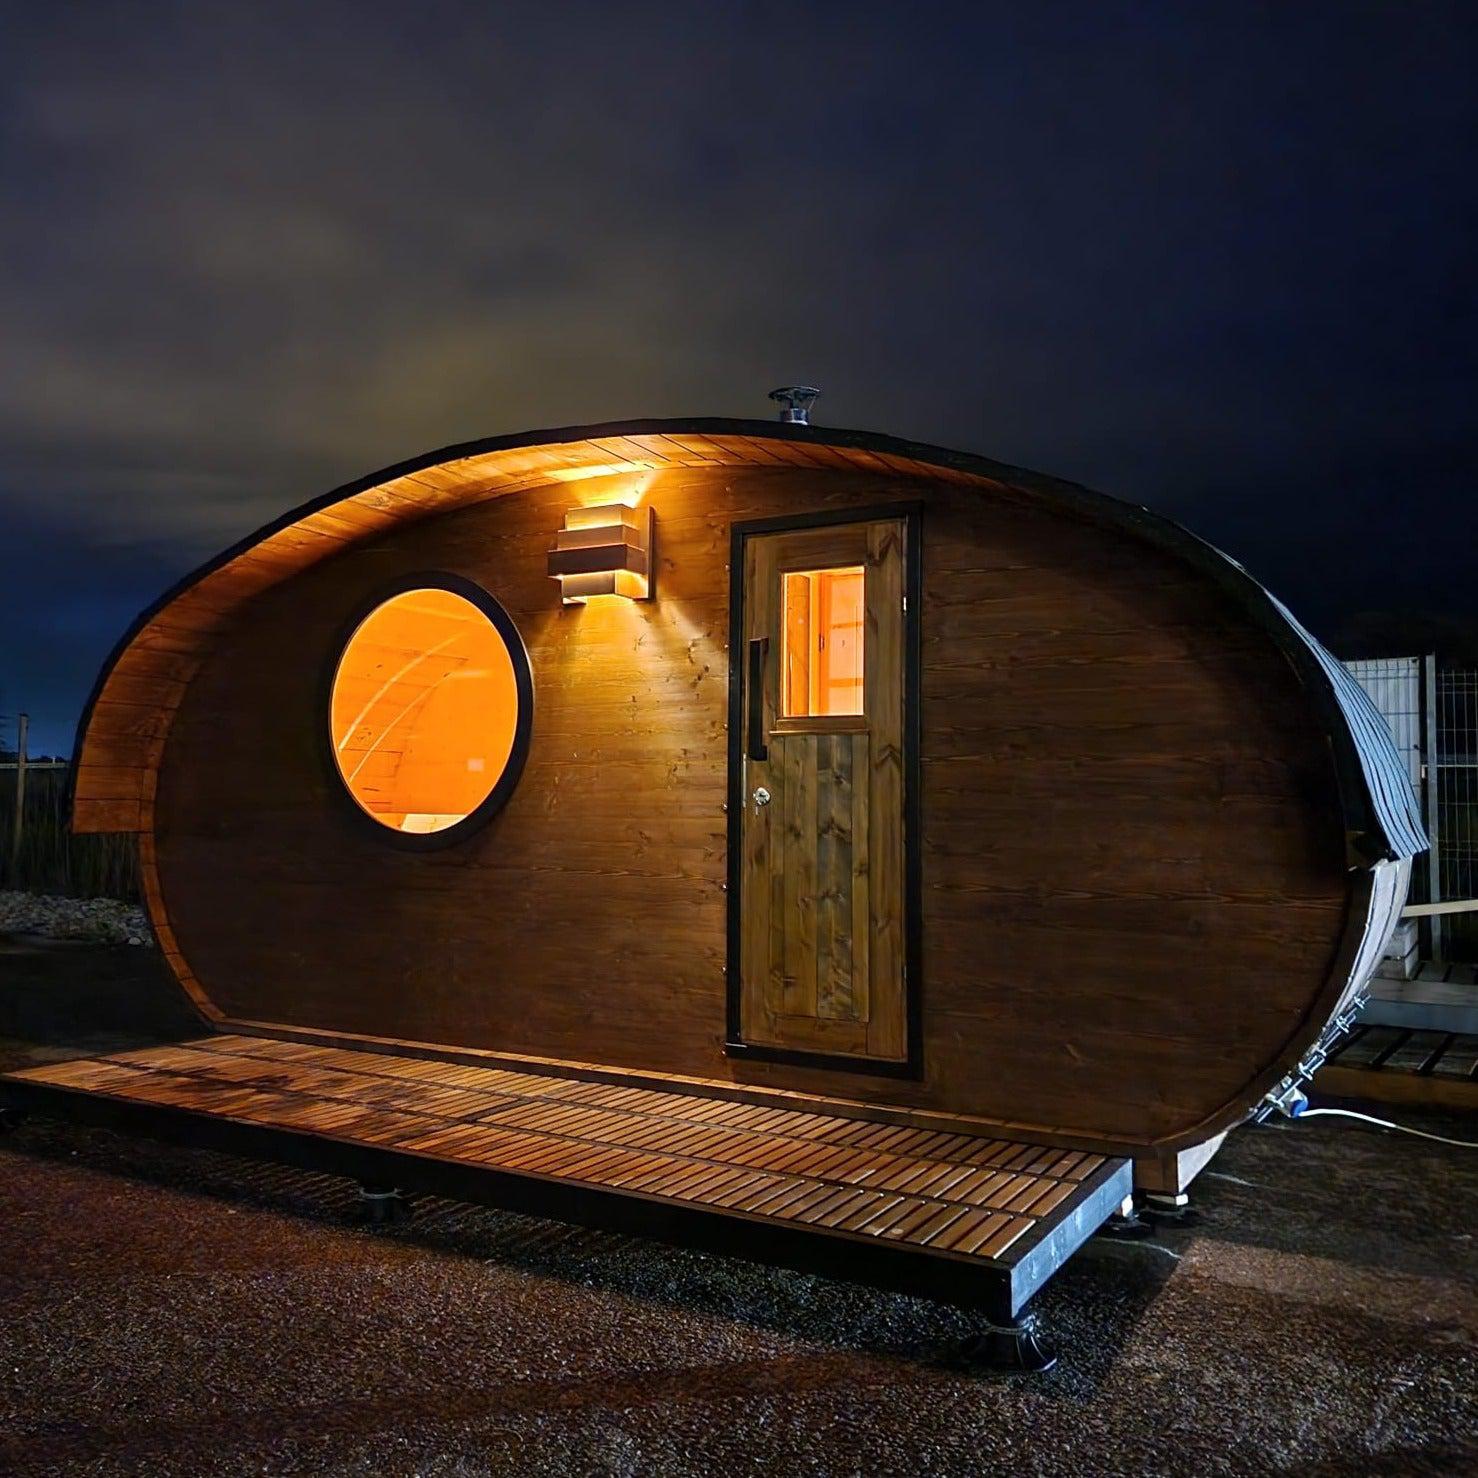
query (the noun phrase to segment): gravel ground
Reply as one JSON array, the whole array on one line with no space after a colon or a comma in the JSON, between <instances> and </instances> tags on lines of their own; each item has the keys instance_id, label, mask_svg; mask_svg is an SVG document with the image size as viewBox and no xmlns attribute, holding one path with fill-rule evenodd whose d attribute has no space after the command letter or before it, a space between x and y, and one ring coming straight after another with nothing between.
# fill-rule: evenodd
<instances>
[{"instance_id":1,"label":"gravel ground","mask_svg":"<svg viewBox=\"0 0 1478 1478\"><path fill-rule=\"evenodd\" d=\"M37 936L46 938L83 940L96 943L152 946L154 942L145 911L139 906L111 899L82 899L14 891L0 891L0 933Z\"/></svg>"},{"instance_id":2,"label":"gravel ground","mask_svg":"<svg viewBox=\"0 0 1478 1478\"><path fill-rule=\"evenodd\" d=\"M1048 1377L1003 1376L966 1367L953 1352L972 1322L958 1309L427 1198L390 1231L360 1228L346 1183L34 1120L0 1143L0 1473L751 1474L1456 1474L1478 1470L1478 1296L1474 1291L1478 1155L1326 1120L1238 1133L1197 1186L1202 1223L1146 1244L1090 1244L1037 1301L1063 1359ZM189 1015L160 984L152 951L0 947L0 1063L11 1065L189 1032ZM1478 1139L1478 1123L1424 1116L1420 1122Z\"/></svg>"}]
</instances>

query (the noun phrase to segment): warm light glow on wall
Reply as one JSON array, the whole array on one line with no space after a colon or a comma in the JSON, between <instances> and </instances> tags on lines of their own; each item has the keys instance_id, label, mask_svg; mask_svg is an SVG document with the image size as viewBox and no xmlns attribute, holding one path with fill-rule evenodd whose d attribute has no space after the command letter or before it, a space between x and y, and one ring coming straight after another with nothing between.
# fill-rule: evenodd
<instances>
[{"instance_id":1,"label":"warm light glow on wall","mask_svg":"<svg viewBox=\"0 0 1478 1478\"><path fill-rule=\"evenodd\" d=\"M551 470L548 474L552 480L568 483L610 477L627 473L640 473L650 475L653 464L631 461L605 463L594 463L584 466Z\"/></svg>"},{"instance_id":2,"label":"warm light glow on wall","mask_svg":"<svg viewBox=\"0 0 1478 1478\"><path fill-rule=\"evenodd\" d=\"M564 604L581 604L596 596L620 596L631 599L649 599L652 593L654 515L650 507L634 508L618 503L570 509L548 557L548 575L559 581Z\"/></svg>"}]
</instances>

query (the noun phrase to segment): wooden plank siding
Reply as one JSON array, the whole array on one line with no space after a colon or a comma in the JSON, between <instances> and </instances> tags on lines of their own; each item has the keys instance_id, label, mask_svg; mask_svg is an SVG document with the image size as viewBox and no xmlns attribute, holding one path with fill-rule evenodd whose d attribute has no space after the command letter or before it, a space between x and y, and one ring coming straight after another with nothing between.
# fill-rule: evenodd
<instances>
[{"instance_id":1,"label":"wooden plank siding","mask_svg":"<svg viewBox=\"0 0 1478 1478\"><path fill-rule=\"evenodd\" d=\"M112 670L82 745L78 822L123 816L150 835L157 870L149 907L192 994L220 1017L624 1067L954 1113L1129 1147L1208 1138L1311 1039L1338 989L1362 879L1349 873L1330 746L1286 657L1231 598L1183 560L1016 487L947 467L865 458L785 441L635 435L453 460L351 497L391 516L371 534L295 544L272 568L217 571L191 648L170 605L136 640L198 663L173 707L124 704L110 684L134 673L131 656ZM903 1083L724 1056L728 538L733 521L923 500L923 1078ZM482 831L450 850L413 854L376 844L347 815L324 750L324 686L345 616L388 579L432 568L458 573L489 588L519 624L533 663L537 710L529 762L508 804ZM571 505L607 501L639 482L657 517L658 599L561 608L543 558ZM642 470L561 481L615 458Z\"/></svg>"},{"instance_id":2,"label":"wooden plank siding","mask_svg":"<svg viewBox=\"0 0 1478 1478\"><path fill-rule=\"evenodd\" d=\"M80 832L147 830L152 820L150 787L179 698L231 615L260 592L361 540L447 509L553 482L582 480L594 470L609 469L615 474L698 466L793 465L839 469L879 465L869 453L768 446L750 437L648 436L584 438L545 447L517 447L451 460L361 488L247 540L248 546L181 590L130 634L92 699L76 754L73 825ZM907 477L954 475L901 460L895 472Z\"/></svg>"}]
</instances>

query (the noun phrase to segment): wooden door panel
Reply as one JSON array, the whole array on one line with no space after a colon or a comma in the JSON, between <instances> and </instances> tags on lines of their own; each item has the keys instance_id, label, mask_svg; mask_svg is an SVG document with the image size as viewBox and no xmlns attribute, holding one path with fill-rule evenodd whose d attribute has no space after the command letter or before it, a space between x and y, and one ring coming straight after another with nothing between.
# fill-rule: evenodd
<instances>
[{"instance_id":1,"label":"wooden door panel","mask_svg":"<svg viewBox=\"0 0 1478 1478\"><path fill-rule=\"evenodd\" d=\"M771 919L770 945L772 960L780 962L782 986L779 1014L808 1018L816 1015L817 987L816 893L817 831L816 740L812 735L792 734L771 740L772 758L770 767L782 782L778 801L784 806L779 838L771 837L771 870L780 870L782 907Z\"/></svg>"},{"instance_id":2,"label":"wooden door panel","mask_svg":"<svg viewBox=\"0 0 1478 1478\"><path fill-rule=\"evenodd\" d=\"M908 1057L905 807L907 775L905 695L907 520L888 519L748 536L742 555L743 604L738 630L744 663L740 798L743 806L738 909L740 1039L747 1046L898 1063ZM816 602L797 611L797 598Z\"/></svg>"},{"instance_id":3,"label":"wooden door panel","mask_svg":"<svg viewBox=\"0 0 1478 1478\"><path fill-rule=\"evenodd\" d=\"M867 734L824 734L816 737L817 757L818 866L817 919L818 952L816 1016L822 1019L867 1022L871 1008L866 953L869 935L866 789L869 770ZM854 774L862 778L862 809L859 816ZM854 938L864 953L859 960ZM856 894L861 885L860 908Z\"/></svg>"}]
</instances>

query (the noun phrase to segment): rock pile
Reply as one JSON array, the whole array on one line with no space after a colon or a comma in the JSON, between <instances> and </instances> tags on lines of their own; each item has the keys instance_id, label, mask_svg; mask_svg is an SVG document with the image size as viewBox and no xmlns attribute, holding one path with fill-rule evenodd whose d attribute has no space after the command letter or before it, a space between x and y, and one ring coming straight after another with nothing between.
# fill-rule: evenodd
<instances>
[{"instance_id":1,"label":"rock pile","mask_svg":"<svg viewBox=\"0 0 1478 1478\"><path fill-rule=\"evenodd\" d=\"M153 947L154 941L144 910L139 906L112 899L84 899L33 894L15 891L0 891L0 933L39 935L52 938L81 939L105 943Z\"/></svg>"}]
</instances>

